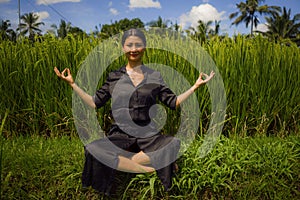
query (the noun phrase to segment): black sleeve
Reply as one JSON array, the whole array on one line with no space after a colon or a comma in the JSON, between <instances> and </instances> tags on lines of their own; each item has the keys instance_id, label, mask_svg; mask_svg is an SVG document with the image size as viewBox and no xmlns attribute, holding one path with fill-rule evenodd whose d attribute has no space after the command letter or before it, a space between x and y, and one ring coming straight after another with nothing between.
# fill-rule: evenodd
<instances>
[{"instance_id":1,"label":"black sleeve","mask_svg":"<svg viewBox=\"0 0 300 200\"><path fill-rule=\"evenodd\" d=\"M110 75L108 77L100 89L98 89L93 97L93 99L97 108L99 108L103 106L111 97L110 90L110 86L112 81Z\"/></svg>"},{"instance_id":2,"label":"black sleeve","mask_svg":"<svg viewBox=\"0 0 300 200\"><path fill-rule=\"evenodd\" d=\"M173 93L173 92L165 83L161 75L160 75L159 79L160 83L160 89L159 96L159 100L167 106L172 109L175 109L176 107L177 95Z\"/></svg>"}]
</instances>

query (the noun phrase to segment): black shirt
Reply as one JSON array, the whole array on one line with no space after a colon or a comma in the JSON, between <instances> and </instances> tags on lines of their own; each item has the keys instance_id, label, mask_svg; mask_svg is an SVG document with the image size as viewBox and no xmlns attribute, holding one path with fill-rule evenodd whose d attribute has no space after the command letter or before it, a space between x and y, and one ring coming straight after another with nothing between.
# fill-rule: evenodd
<instances>
[{"instance_id":1,"label":"black shirt","mask_svg":"<svg viewBox=\"0 0 300 200\"><path fill-rule=\"evenodd\" d=\"M155 124L151 122L151 117L149 114L150 108L154 105L158 103L158 100L171 109L175 109L177 97L165 84L160 73L143 65L141 69L144 75L144 78L142 82L136 86L134 86L129 76L126 72L126 66L122 66L119 70L111 72L105 82L99 90L97 90L93 98L97 108L99 108L105 104L112 97L112 112L114 120L119 127L123 130L126 129L125 132L130 134L135 132L139 134L146 131L155 132Z\"/></svg>"}]
</instances>

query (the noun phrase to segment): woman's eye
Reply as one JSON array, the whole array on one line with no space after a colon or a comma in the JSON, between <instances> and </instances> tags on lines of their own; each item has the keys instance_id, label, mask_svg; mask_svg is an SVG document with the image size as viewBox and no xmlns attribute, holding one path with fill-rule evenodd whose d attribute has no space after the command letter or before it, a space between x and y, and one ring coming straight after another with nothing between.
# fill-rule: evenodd
<instances>
[{"instance_id":1,"label":"woman's eye","mask_svg":"<svg viewBox=\"0 0 300 200\"><path fill-rule=\"evenodd\" d=\"M129 44L125 45L129 48L133 48L131 47L135 46L135 48L142 48L143 46L144 45L139 43L137 44Z\"/></svg>"}]
</instances>

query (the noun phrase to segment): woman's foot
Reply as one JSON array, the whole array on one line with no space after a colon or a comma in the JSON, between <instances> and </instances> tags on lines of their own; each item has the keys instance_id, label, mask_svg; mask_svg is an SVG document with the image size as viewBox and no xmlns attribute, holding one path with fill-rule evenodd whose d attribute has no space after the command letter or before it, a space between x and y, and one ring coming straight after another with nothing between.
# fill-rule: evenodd
<instances>
[{"instance_id":1,"label":"woman's foot","mask_svg":"<svg viewBox=\"0 0 300 200\"><path fill-rule=\"evenodd\" d=\"M135 162L132 160L122 156L119 156L118 170L126 172L135 173L150 173L155 171L155 169L154 168L149 166L145 166Z\"/></svg>"},{"instance_id":2,"label":"woman's foot","mask_svg":"<svg viewBox=\"0 0 300 200\"><path fill-rule=\"evenodd\" d=\"M149 165L151 162L149 156L142 151L138 152L140 153L137 153L133 156L132 156L131 160L139 164L144 165Z\"/></svg>"}]
</instances>

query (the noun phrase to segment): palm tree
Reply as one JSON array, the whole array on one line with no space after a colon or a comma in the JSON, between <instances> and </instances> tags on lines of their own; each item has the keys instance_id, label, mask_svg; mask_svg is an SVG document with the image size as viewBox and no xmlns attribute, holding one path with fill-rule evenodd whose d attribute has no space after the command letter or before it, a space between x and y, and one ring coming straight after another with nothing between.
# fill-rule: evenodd
<instances>
[{"instance_id":1,"label":"palm tree","mask_svg":"<svg viewBox=\"0 0 300 200\"><path fill-rule=\"evenodd\" d=\"M300 33L300 14L296 14L292 19L291 16L291 8L287 11L286 7L283 7L283 11L280 13L275 13L270 16L271 17L266 17L266 23L268 30L267 32L256 31L271 38L273 38L277 41L278 40L290 39L295 41Z\"/></svg>"},{"instance_id":2,"label":"palm tree","mask_svg":"<svg viewBox=\"0 0 300 200\"><path fill-rule=\"evenodd\" d=\"M56 30L57 34L57 36L61 38L65 38L69 32L71 28L71 23L65 23L67 22L63 20L62 19L58 28L55 24L51 25L52 28Z\"/></svg>"},{"instance_id":3,"label":"palm tree","mask_svg":"<svg viewBox=\"0 0 300 200\"><path fill-rule=\"evenodd\" d=\"M1 39L6 40L4 39L9 39L13 41L15 41L16 37L16 34L14 30L10 28L11 26L10 21L8 20L1 20L0 29L0 35Z\"/></svg>"},{"instance_id":4,"label":"palm tree","mask_svg":"<svg viewBox=\"0 0 300 200\"><path fill-rule=\"evenodd\" d=\"M126 18L123 19L119 21L115 21L115 22L110 24L106 24L102 25L101 30L101 31L99 34L101 38L105 39L109 37L113 36L120 33L121 32L127 30L131 28L144 28L144 23L138 18L134 18L130 20Z\"/></svg>"},{"instance_id":5,"label":"palm tree","mask_svg":"<svg viewBox=\"0 0 300 200\"><path fill-rule=\"evenodd\" d=\"M159 16L157 20L151 21L146 24L150 27L161 28L166 28L168 27L168 23L171 21L167 20L163 20L161 16Z\"/></svg>"},{"instance_id":6,"label":"palm tree","mask_svg":"<svg viewBox=\"0 0 300 200\"><path fill-rule=\"evenodd\" d=\"M52 24L51 26L54 30L51 30L51 32L54 32L54 35L56 30L56 33L59 38L65 38L69 33L75 36L82 36L87 34L84 31L78 27L74 26L73 27L69 21L68 24L65 20L61 20L59 27L58 28L56 24Z\"/></svg>"},{"instance_id":7,"label":"palm tree","mask_svg":"<svg viewBox=\"0 0 300 200\"><path fill-rule=\"evenodd\" d=\"M189 28L188 32L191 36L193 38L198 41L205 42L207 37L208 37L208 34L211 30L210 26L211 26L213 22L212 21L204 22L202 20L198 20L198 24L196 28L192 27Z\"/></svg>"},{"instance_id":8,"label":"palm tree","mask_svg":"<svg viewBox=\"0 0 300 200\"><path fill-rule=\"evenodd\" d=\"M39 27L40 25L44 25L44 23L42 22L38 22L39 17L37 14L33 13L27 13L29 14L24 14L21 18L21 20L24 22L20 24L18 30L19 30L22 32L19 34L23 35L27 35L25 34L29 33L29 39L33 41L36 34L40 34L42 31Z\"/></svg>"},{"instance_id":9,"label":"palm tree","mask_svg":"<svg viewBox=\"0 0 300 200\"><path fill-rule=\"evenodd\" d=\"M241 2L237 4L236 5L239 10L238 12L231 13L229 17L231 19L236 18L232 25L237 25L241 23L241 22L245 22L246 23L246 27L247 29L250 22L251 28L251 35L253 35L253 30L254 26L256 28L259 22L258 16L256 15L257 11L260 15L269 15L280 11L282 9L281 8L277 6L259 5L261 3L265 1L263 0L246 0L246 2Z\"/></svg>"},{"instance_id":10,"label":"palm tree","mask_svg":"<svg viewBox=\"0 0 300 200\"><path fill-rule=\"evenodd\" d=\"M219 21L215 20L214 25L215 23L214 29L210 29L209 31L209 35L215 36L219 35L220 31L220 25L221 21Z\"/></svg>"},{"instance_id":11,"label":"palm tree","mask_svg":"<svg viewBox=\"0 0 300 200\"><path fill-rule=\"evenodd\" d=\"M174 25L171 21L171 27L170 28L177 32L181 31L181 27L177 22L177 20Z\"/></svg>"}]
</instances>

